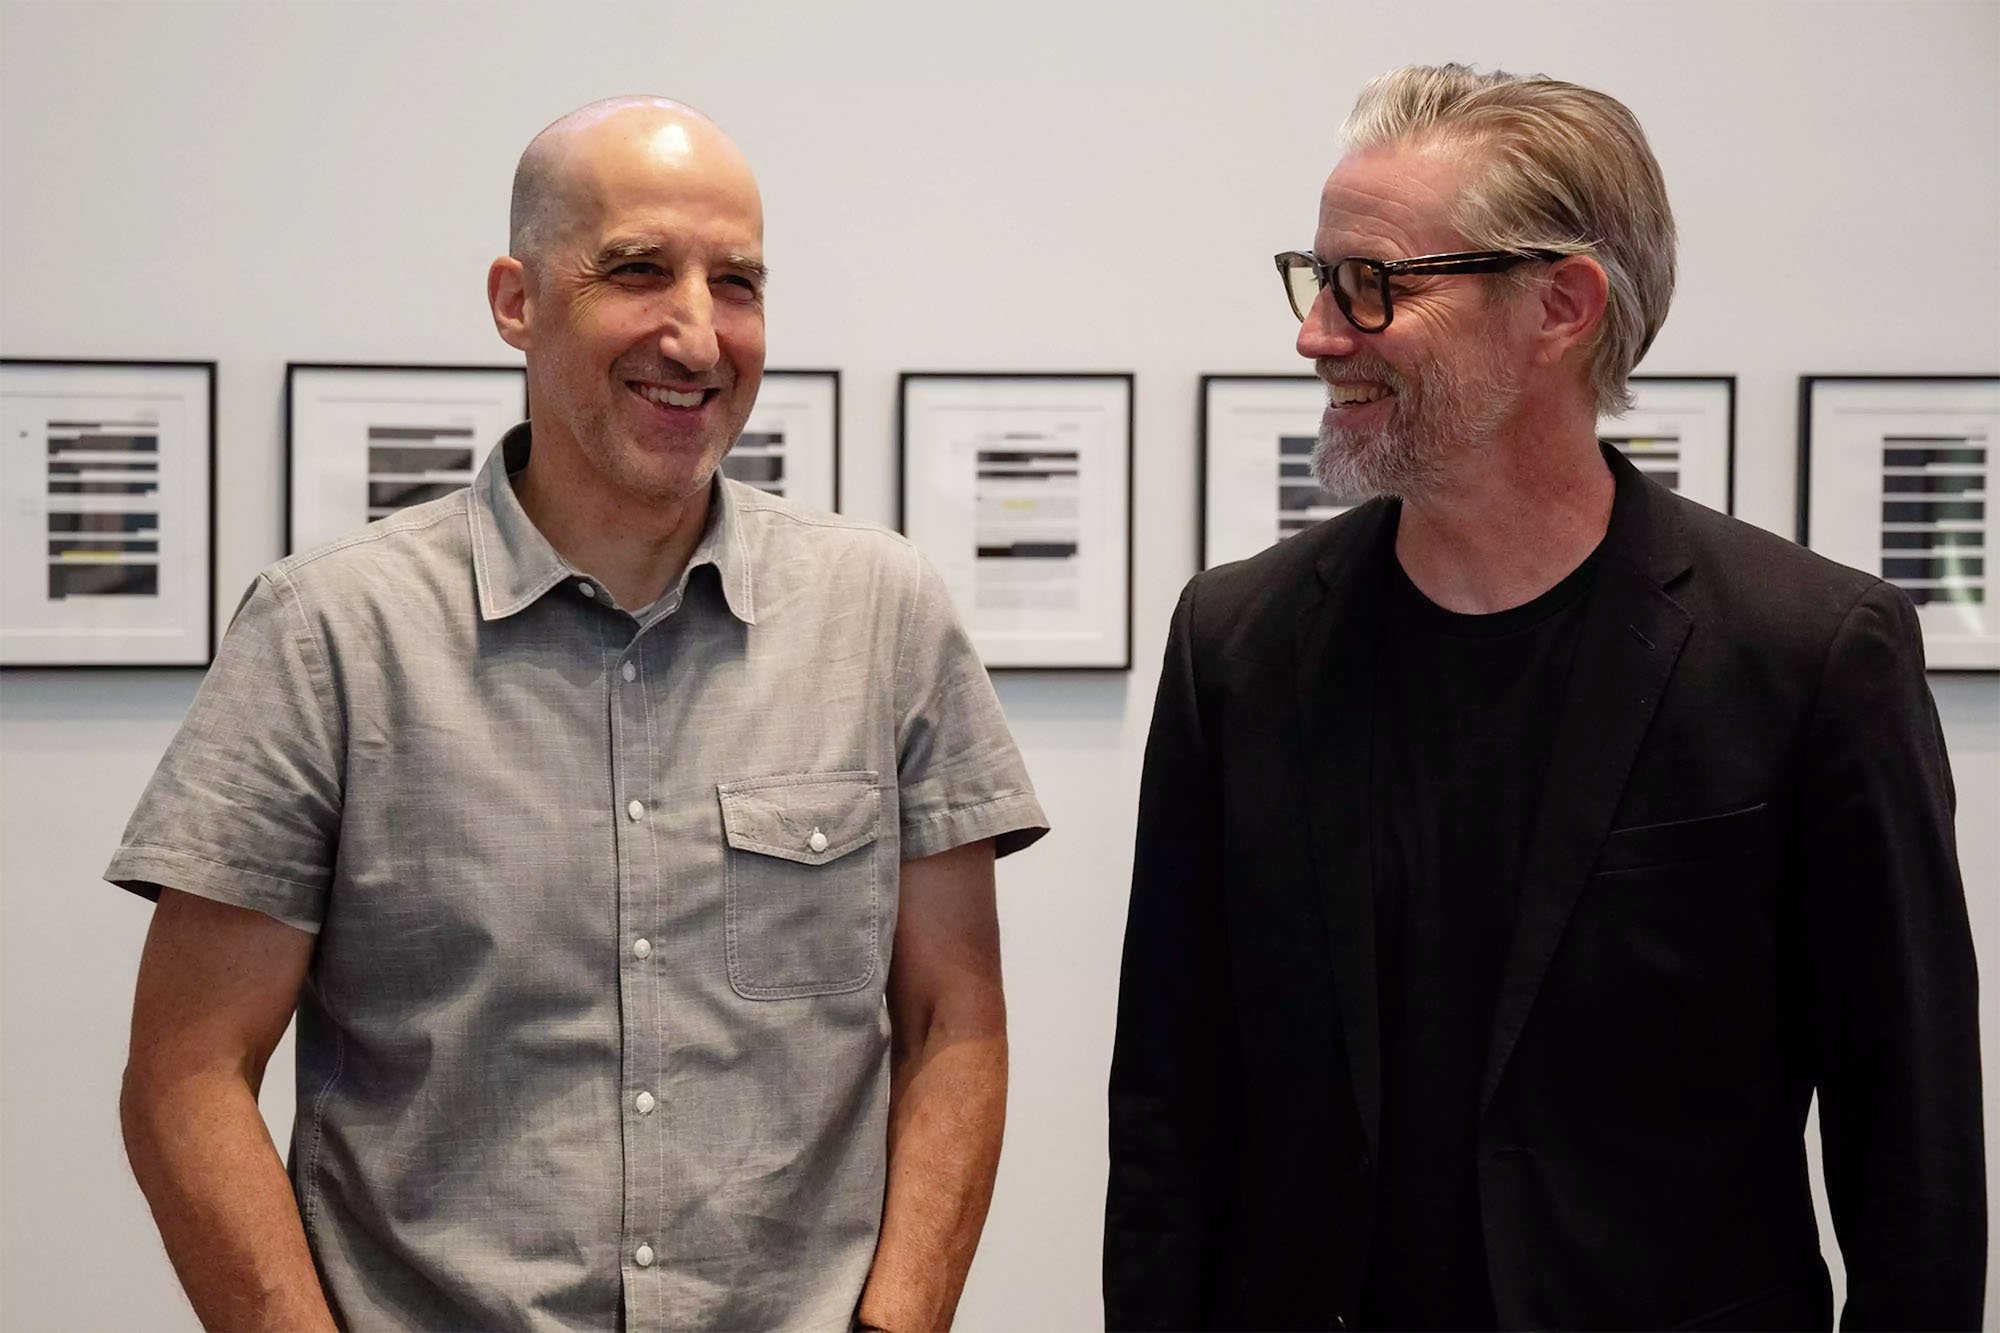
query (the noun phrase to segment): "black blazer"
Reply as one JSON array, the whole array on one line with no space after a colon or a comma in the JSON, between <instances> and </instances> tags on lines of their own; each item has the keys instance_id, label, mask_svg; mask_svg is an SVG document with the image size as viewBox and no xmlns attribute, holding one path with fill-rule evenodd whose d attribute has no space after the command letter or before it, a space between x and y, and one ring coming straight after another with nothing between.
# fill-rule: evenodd
<instances>
[{"instance_id":1,"label":"black blazer","mask_svg":"<svg viewBox=\"0 0 2000 1333\"><path fill-rule=\"evenodd\" d=\"M1825 1168L1850 1286L1846 1327L1977 1328L1986 1254L1976 971L1953 839L1953 792L1911 605L1894 587L1670 494L1607 449L1618 492L1555 740L1486 1059L1475 1162L1493 1298L1501 1328L1828 1328L1831 1316L1801 1137L1811 1095L1820 1093ZM1105 1296L1109 1328L1342 1328L1350 1321L1368 1257L1380 1099L1369 792L1376 609L1398 510L1381 499L1189 584L1175 612L1145 761L1111 1085Z\"/></svg>"}]
</instances>

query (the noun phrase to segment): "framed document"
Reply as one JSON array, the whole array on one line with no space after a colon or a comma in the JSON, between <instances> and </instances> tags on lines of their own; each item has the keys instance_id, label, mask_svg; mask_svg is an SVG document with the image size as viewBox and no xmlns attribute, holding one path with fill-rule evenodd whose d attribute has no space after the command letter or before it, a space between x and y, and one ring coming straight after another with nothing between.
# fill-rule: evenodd
<instances>
[{"instance_id":1,"label":"framed document","mask_svg":"<svg viewBox=\"0 0 2000 1333\"><path fill-rule=\"evenodd\" d=\"M904 372L899 384L900 529L927 553L940 572L987 666L996 669L1129 669L1131 657L1133 374L956 374Z\"/></svg>"},{"instance_id":2,"label":"framed document","mask_svg":"<svg viewBox=\"0 0 2000 1333\"><path fill-rule=\"evenodd\" d=\"M754 408L734 448L723 458L723 475L820 510L837 511L839 500L839 372L835 370L765 370Z\"/></svg>"},{"instance_id":3,"label":"framed document","mask_svg":"<svg viewBox=\"0 0 2000 1333\"><path fill-rule=\"evenodd\" d=\"M1253 555L1280 540L1345 511L1367 497L1328 494L1315 480L1310 463L1326 401L1325 387L1314 375L1202 375L1200 426L1200 561L1203 568ZM1735 377L1633 376L1636 407L1621 417L1598 422L1599 437L1621 450L1656 481L1726 513L1733 503Z\"/></svg>"},{"instance_id":4,"label":"framed document","mask_svg":"<svg viewBox=\"0 0 2000 1333\"><path fill-rule=\"evenodd\" d=\"M5 439L0 491L0 667L204 667L213 657L215 362L0 360L0 439Z\"/></svg>"},{"instance_id":5,"label":"framed document","mask_svg":"<svg viewBox=\"0 0 2000 1333\"><path fill-rule=\"evenodd\" d=\"M1619 417L1599 420L1599 438L1617 447L1642 472L1672 490L1719 511L1733 513L1735 376L1669 376L1633 375L1628 381L1635 399L1635 407Z\"/></svg>"},{"instance_id":6,"label":"framed document","mask_svg":"<svg viewBox=\"0 0 2000 1333\"><path fill-rule=\"evenodd\" d=\"M397 511L468 486L504 432L527 417L526 371L521 367L290 363L286 380L286 512L283 549L288 553L309 549Z\"/></svg>"},{"instance_id":7,"label":"framed document","mask_svg":"<svg viewBox=\"0 0 2000 1333\"><path fill-rule=\"evenodd\" d=\"M1801 376L1798 530L1799 542L1840 562L1877 574L1909 594L1923 628L1928 666L1935 670L2000 670L2000 601L1992 573L1995 527L1992 497L2000 435L2000 376Z\"/></svg>"},{"instance_id":8,"label":"framed document","mask_svg":"<svg viewBox=\"0 0 2000 1333\"><path fill-rule=\"evenodd\" d=\"M1199 560L1202 568L1245 558L1358 503L1363 497L1329 495L1312 476L1311 459L1327 397L1325 385L1313 375L1205 374L1200 381L1199 455Z\"/></svg>"}]
</instances>

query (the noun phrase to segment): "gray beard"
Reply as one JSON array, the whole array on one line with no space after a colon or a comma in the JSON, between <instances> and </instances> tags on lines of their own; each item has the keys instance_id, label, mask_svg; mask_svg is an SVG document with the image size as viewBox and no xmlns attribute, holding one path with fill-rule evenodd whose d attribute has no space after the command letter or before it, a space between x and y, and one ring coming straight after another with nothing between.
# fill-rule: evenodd
<instances>
[{"instance_id":1,"label":"gray beard","mask_svg":"<svg viewBox=\"0 0 2000 1333\"><path fill-rule=\"evenodd\" d=\"M1484 452L1518 397L1518 386L1503 383L1490 364L1469 368L1436 361L1412 376L1384 376L1397 397L1389 422L1376 431L1358 432L1332 427L1322 417L1310 462L1315 478L1337 504L1352 505L1379 494L1410 499L1438 491L1448 482L1455 456Z\"/></svg>"},{"instance_id":2,"label":"gray beard","mask_svg":"<svg viewBox=\"0 0 2000 1333\"><path fill-rule=\"evenodd\" d=\"M1353 505L1377 495L1407 496L1433 488L1439 468L1434 453L1397 422L1368 435L1337 429L1322 420L1311 459L1313 476L1337 505Z\"/></svg>"}]
</instances>

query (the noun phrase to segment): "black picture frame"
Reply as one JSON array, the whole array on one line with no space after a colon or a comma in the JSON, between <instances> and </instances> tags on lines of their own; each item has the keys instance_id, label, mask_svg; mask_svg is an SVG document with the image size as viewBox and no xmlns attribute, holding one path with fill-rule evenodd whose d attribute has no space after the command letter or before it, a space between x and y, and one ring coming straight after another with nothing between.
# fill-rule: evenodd
<instances>
[{"instance_id":1,"label":"black picture frame","mask_svg":"<svg viewBox=\"0 0 2000 1333\"><path fill-rule=\"evenodd\" d=\"M1944 673L2000 673L2000 582L1993 573L1996 548L1992 482L2000 473L2000 374L1808 374L1799 376L1796 538L1801 545L1896 584L1914 604L1924 633L1927 670Z\"/></svg>"},{"instance_id":2,"label":"black picture frame","mask_svg":"<svg viewBox=\"0 0 2000 1333\"><path fill-rule=\"evenodd\" d=\"M1289 420L1292 439L1302 430L1316 433L1318 413L1325 407L1325 389L1318 377L1304 373L1210 372L1199 375L1196 403L1197 455L1196 499L1197 569L1206 570L1215 564L1248 557L1282 539L1278 534L1283 506L1276 498L1284 483L1277 471L1286 431L1281 425L1267 438L1280 452L1261 449L1262 440L1246 442L1235 430L1217 431L1218 416L1233 417L1238 410L1253 409ZM1237 453L1235 474L1271 463L1272 474L1246 489L1272 501L1267 514L1261 506L1255 514L1241 512L1248 497L1243 486L1218 487L1216 470L1226 452ZM1233 406L1222 400L1233 391L1242 391L1247 401ZM1255 523L1258 536L1243 536L1240 529ZM1240 452L1259 445L1255 457L1240 457ZM1228 493L1229 509L1222 509L1224 491ZM1231 441L1226 451L1221 439Z\"/></svg>"},{"instance_id":3,"label":"black picture frame","mask_svg":"<svg viewBox=\"0 0 2000 1333\"><path fill-rule=\"evenodd\" d=\"M841 500L842 436L841 371L827 368L765 368L757 400L740 438L721 462L723 474L812 507L838 513ZM784 489L731 470L731 461L753 436L768 432L773 424L789 429L802 421L810 428L805 435L808 446L805 469L795 469L788 466L798 456L789 452L790 436L785 441ZM788 484L794 480L805 480L807 487L794 491ZM813 484L823 475L826 489L818 491ZM771 392L774 387L789 391L776 397ZM817 394L824 394L824 402L812 402Z\"/></svg>"},{"instance_id":4,"label":"black picture frame","mask_svg":"<svg viewBox=\"0 0 2000 1333\"><path fill-rule=\"evenodd\" d=\"M218 367L215 360L163 359L0 357L0 404L14 433L25 438L37 414L13 407L13 400L31 398L36 380L44 383L43 393L65 389L77 398L105 400L146 397L183 406L194 419L187 425L192 447L179 478L200 508L198 530L179 564L188 603L179 619L178 650L161 655L129 646L125 657L109 655L116 641L102 631L8 625L8 611L0 608L0 670L205 670L213 661L216 641L217 571L217 443ZM33 558L0 560L0 586L21 578L49 578L41 601L67 600L70 592L57 593L55 569L69 566L57 556L84 554L71 549L82 537L60 538L50 526L27 537L25 528L14 529L42 550ZM172 526L162 509L151 532L127 527L101 538L153 555L152 592L133 595L162 597L160 566L165 564ZM50 472L32 503L50 517L54 484L84 488L99 482L82 476L57 483ZM43 458L52 460L58 447L47 431L51 425L74 427L86 423L53 421L42 415ZM34 593L16 586L0 597L0 604L34 601ZM163 638L168 629L132 626L130 638ZM107 645L104 655L74 651L79 644L97 639ZM144 459L105 463L124 471L144 471ZM150 471L161 477L153 491L161 495L167 469L156 463ZM25 651L36 635L45 635L51 646ZM161 433L145 449L157 455L164 452ZM125 564L102 559L104 552L93 552L93 563ZM143 519L143 511L134 510L122 517ZM113 391L111 380L131 380ZM138 481L120 481L128 489Z\"/></svg>"},{"instance_id":5,"label":"black picture frame","mask_svg":"<svg viewBox=\"0 0 2000 1333\"><path fill-rule=\"evenodd\" d=\"M350 362L306 361L286 363L284 395L282 554L291 554L336 538L423 497L469 483L506 428L529 416L526 368L518 364ZM400 425L364 425L358 437L331 419L320 400L306 391L305 381L319 379L336 388L343 378L357 394L369 383L416 383L421 376L436 386L464 376L468 393L474 379L493 383L492 402L411 402L404 411L410 420ZM421 431L449 429L466 442L467 465L404 483L416 499L385 506L371 505L370 432L377 429ZM504 389L518 383L518 414ZM385 411L399 410L387 396L379 401ZM329 484L328 472L351 485Z\"/></svg>"},{"instance_id":6,"label":"black picture frame","mask_svg":"<svg viewBox=\"0 0 2000 1333\"><path fill-rule=\"evenodd\" d=\"M1133 477L1136 422L1136 374L1128 371L921 371L899 373L897 404L897 529L924 549L946 578L968 631L990 671L1114 673L1131 670L1134 574ZM979 545L979 461L976 451L961 469L956 520L944 521L920 506L912 488L931 479L936 440L915 438L928 428L930 411L955 393L959 409L998 412L1016 410L1046 419L1070 412L1078 416L1055 427L1074 436L1082 420L1109 410L1117 419L1088 460L1082 442L1076 448L1074 541L1014 545L1051 548L1079 561L1079 600L1093 589L1114 603L1090 632L1070 635L1088 649L1066 654L1050 646L1010 641L1034 635L1006 635L996 627L997 616L982 613L971 593L977 575L966 566L987 557ZM1108 527L1092 536L1085 528L1085 494L1101 485L1110 487ZM1081 566L1093 544L1116 547L1108 566L1085 571ZM938 539L941 531L963 531L971 544L969 556L964 541L947 546ZM1010 434L1033 437L1024 419ZM1055 480L1031 469L1022 479ZM1093 404L1086 388L1103 396ZM1042 630L1044 638L1061 637L1053 630Z\"/></svg>"},{"instance_id":7,"label":"black picture frame","mask_svg":"<svg viewBox=\"0 0 2000 1333\"><path fill-rule=\"evenodd\" d=\"M1666 405L1648 402L1648 390L1683 388L1711 391L1720 394L1719 417L1722 434L1721 456L1715 465L1722 478L1718 505L1704 489L1675 485L1668 487L1730 515L1735 513L1737 474L1737 377L1732 374L1632 374L1627 381L1638 400L1633 412L1621 417L1599 419L1598 428L1600 440L1617 434L1609 428L1631 415L1658 410ZM1643 471L1648 471L1645 461L1627 452L1627 456ZM1686 477L1684 456L1680 461L1681 476Z\"/></svg>"}]
</instances>

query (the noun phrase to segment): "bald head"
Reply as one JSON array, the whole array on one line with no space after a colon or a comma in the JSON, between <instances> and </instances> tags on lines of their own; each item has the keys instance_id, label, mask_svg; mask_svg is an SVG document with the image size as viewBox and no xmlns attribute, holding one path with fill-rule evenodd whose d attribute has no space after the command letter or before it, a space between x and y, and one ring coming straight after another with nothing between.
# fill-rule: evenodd
<instances>
[{"instance_id":1,"label":"bald head","mask_svg":"<svg viewBox=\"0 0 2000 1333\"><path fill-rule=\"evenodd\" d=\"M571 111L542 130L525 149L514 173L510 211L509 254L528 263L540 257L550 243L563 235L583 205L579 187L586 185L594 151L613 141L645 140L647 152L664 160L685 159L698 152L732 158L747 177L750 169L732 140L707 115L682 103L649 94L605 98Z\"/></svg>"},{"instance_id":2,"label":"bald head","mask_svg":"<svg viewBox=\"0 0 2000 1333\"><path fill-rule=\"evenodd\" d=\"M487 300L501 339L525 356L535 427L529 470L538 494L580 525L601 523L606 513L683 507L708 484L754 408L765 352L762 208L756 181L740 150L708 118L679 103L647 96L595 102L564 117L537 136L522 156L514 184L511 251L488 266Z\"/></svg>"}]
</instances>

